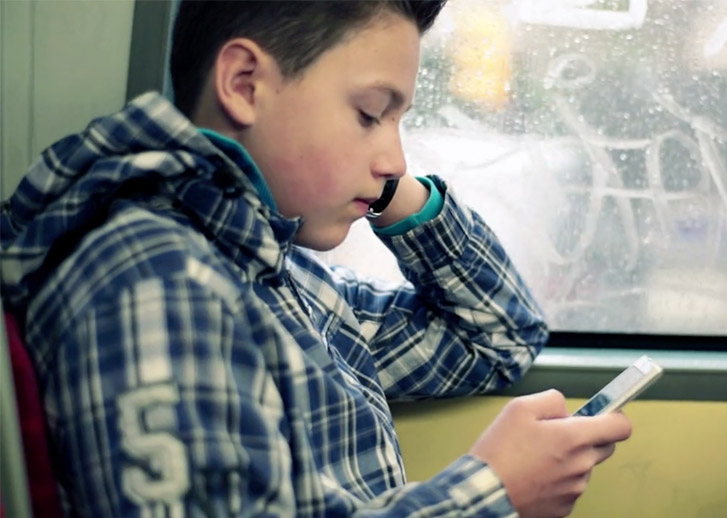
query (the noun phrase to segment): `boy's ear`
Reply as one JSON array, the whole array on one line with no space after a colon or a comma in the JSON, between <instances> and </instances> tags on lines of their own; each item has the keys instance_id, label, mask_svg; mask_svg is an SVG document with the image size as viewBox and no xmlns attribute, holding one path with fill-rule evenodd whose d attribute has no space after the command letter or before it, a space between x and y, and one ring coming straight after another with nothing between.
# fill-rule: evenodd
<instances>
[{"instance_id":1,"label":"boy's ear","mask_svg":"<svg viewBox=\"0 0 727 518\"><path fill-rule=\"evenodd\" d=\"M256 111L262 78L267 77L263 70L269 63L270 58L254 41L244 38L237 38L228 41L218 52L215 65L215 90L219 103L229 120L236 126L243 127L252 125L255 121Z\"/></svg>"}]
</instances>

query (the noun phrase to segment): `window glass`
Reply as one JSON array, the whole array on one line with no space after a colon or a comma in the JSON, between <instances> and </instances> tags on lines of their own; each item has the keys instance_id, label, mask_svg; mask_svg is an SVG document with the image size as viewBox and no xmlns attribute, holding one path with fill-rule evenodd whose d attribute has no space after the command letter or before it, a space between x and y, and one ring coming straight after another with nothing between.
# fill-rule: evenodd
<instances>
[{"instance_id":1,"label":"window glass","mask_svg":"<svg viewBox=\"0 0 727 518\"><path fill-rule=\"evenodd\" d=\"M403 124L403 139L411 173L442 175L460 199L476 209L499 236L542 306L552 330L727 335L727 0L560 0L478 1L452 1L425 39L416 102ZM331 263L346 263L367 274L393 278L400 276L393 260L361 222L356 224L342 248L325 255Z\"/></svg>"}]
</instances>

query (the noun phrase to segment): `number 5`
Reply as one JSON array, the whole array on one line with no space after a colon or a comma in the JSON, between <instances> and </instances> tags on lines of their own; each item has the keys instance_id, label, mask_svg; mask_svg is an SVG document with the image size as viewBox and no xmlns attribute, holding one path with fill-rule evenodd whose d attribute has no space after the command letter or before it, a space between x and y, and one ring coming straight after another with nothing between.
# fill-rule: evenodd
<instances>
[{"instance_id":1,"label":"number 5","mask_svg":"<svg viewBox=\"0 0 727 518\"><path fill-rule=\"evenodd\" d=\"M147 468L133 465L124 468L122 474L122 490L129 499L138 505L157 503L172 504L188 491L190 485L186 452L183 443L169 432L145 432L141 417L145 410L160 405L174 405L180 400L176 385L169 383L155 385L143 386L119 396L117 403L119 414L119 424L122 435L122 449L131 457Z\"/></svg>"}]
</instances>

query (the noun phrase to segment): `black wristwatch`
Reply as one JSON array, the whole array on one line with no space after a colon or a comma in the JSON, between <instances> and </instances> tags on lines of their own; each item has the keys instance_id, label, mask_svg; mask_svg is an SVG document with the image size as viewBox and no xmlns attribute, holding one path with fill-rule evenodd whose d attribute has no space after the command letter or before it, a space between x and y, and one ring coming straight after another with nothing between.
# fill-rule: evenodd
<instances>
[{"instance_id":1,"label":"black wristwatch","mask_svg":"<svg viewBox=\"0 0 727 518\"><path fill-rule=\"evenodd\" d=\"M387 180L384 187L381 197L371 204L370 204L366 215L366 219L373 220L379 217L390 203L394 196L398 185L399 179L395 179Z\"/></svg>"}]
</instances>

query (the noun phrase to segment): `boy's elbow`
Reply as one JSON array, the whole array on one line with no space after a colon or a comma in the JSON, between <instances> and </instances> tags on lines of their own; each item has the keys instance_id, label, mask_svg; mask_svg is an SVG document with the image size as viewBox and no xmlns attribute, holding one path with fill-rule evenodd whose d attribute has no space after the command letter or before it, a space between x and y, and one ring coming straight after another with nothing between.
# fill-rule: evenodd
<instances>
[{"instance_id":1,"label":"boy's elbow","mask_svg":"<svg viewBox=\"0 0 727 518\"><path fill-rule=\"evenodd\" d=\"M530 353L531 361L534 361L535 357L539 354L548 342L550 334L550 331L545 320L541 315L536 315L525 327L521 328L519 333L521 341L527 348Z\"/></svg>"},{"instance_id":2,"label":"boy's elbow","mask_svg":"<svg viewBox=\"0 0 727 518\"><path fill-rule=\"evenodd\" d=\"M536 355L544 348L548 341L550 336L550 331L547 324L544 319L545 318L540 317L534 325L534 335L533 339L531 343Z\"/></svg>"}]
</instances>

